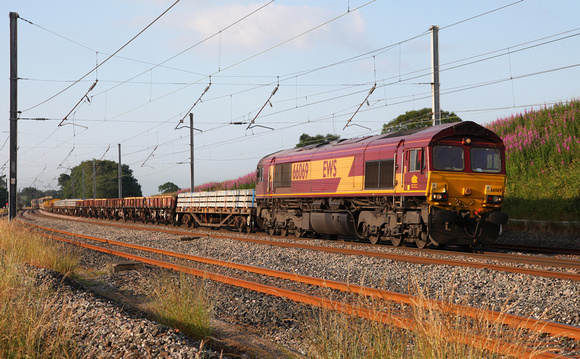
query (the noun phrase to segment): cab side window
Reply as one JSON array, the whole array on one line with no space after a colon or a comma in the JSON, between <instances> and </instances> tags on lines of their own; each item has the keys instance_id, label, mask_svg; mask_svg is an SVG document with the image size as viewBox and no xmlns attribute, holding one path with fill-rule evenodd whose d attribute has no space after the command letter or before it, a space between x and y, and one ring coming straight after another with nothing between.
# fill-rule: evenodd
<instances>
[{"instance_id":1,"label":"cab side window","mask_svg":"<svg viewBox=\"0 0 580 359\"><path fill-rule=\"evenodd\" d=\"M412 149L408 151L409 161L408 169L409 167L409 172L419 172L422 170L424 161L424 153L423 149Z\"/></svg>"}]
</instances>

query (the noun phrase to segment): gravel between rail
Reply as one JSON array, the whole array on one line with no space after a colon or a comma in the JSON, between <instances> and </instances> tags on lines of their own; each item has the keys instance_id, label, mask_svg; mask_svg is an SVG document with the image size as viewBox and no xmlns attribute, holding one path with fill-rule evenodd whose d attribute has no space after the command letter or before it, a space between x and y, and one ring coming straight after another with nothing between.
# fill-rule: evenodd
<instances>
[{"instance_id":1,"label":"gravel between rail","mask_svg":"<svg viewBox=\"0 0 580 359\"><path fill-rule=\"evenodd\" d=\"M200 238L190 241L181 241L178 235L123 229L62 220L26 216L32 223L97 237L129 242L154 247L312 276L374 287L404 293L420 288L434 298L443 297L457 303L580 326L580 286L577 282L473 268L411 264L372 257L350 256L308 250L259 245L228 239L209 239L200 232ZM304 353L306 344L302 339L303 321L314 313L303 305L221 284L214 284L217 295L217 318L245 328L296 352ZM190 342L179 333L150 322L139 322L127 325L126 332L140 333L150 341L149 333L161 330L172 338L173 342L160 344L159 350L172 356L193 357L200 355L199 344ZM100 292L120 293L126 298L139 295L136 285L147 271L128 271L102 275ZM580 235L556 235L538 232L530 233L503 233L499 240L510 243L547 242L551 245L576 246L580 241ZM83 250L83 266L104 274L108 263L115 260L110 256ZM389 246L379 246L371 249L399 253L402 251ZM342 242L320 241L325 245L342 247ZM433 254L422 252L414 255L442 257L435 250ZM205 357L220 357L218 352L206 351ZM123 324L101 326L98 330L107 331L103 328L123 327ZM139 351L138 343L122 350ZM234 237L240 234L222 231L223 235ZM74 292L81 300L90 294ZM571 256L555 256L563 258L575 258ZM215 269L200 265L201 269ZM465 257L464 261L476 261ZM226 274L232 270L220 270ZM532 268L542 268L537 266L525 266Z\"/></svg>"}]
</instances>

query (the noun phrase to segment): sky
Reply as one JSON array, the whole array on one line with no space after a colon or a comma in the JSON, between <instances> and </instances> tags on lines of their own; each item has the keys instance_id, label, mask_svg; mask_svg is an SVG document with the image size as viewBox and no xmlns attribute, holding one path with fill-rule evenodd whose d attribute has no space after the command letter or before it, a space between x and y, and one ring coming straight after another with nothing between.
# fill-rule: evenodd
<instances>
[{"instance_id":1,"label":"sky","mask_svg":"<svg viewBox=\"0 0 580 359\"><path fill-rule=\"evenodd\" d=\"M407 111L431 107L431 26L439 26L440 100L442 111L453 111L463 120L484 125L503 117L578 98L580 73L580 2L576 0L401 1L373 0L270 1L128 0L5 0L0 3L5 25L0 27L1 50L0 55L0 108L5 115L0 122L0 174L8 174L9 146L9 12L19 13L18 28L18 189L31 186L41 190L58 189L58 176L85 161L96 159L118 161L120 143L122 163L130 166L145 195L158 194L158 186L170 181L182 188L190 188L189 113L194 114L194 140L195 184L233 179L254 171L259 159L273 152L294 147L302 134L337 134L343 139L379 134L383 125Z\"/></svg>"}]
</instances>

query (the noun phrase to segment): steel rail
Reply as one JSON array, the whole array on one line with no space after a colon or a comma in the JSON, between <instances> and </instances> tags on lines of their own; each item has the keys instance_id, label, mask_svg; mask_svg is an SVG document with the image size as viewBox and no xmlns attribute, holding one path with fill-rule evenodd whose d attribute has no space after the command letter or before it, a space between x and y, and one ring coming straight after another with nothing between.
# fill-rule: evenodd
<instances>
[{"instance_id":1,"label":"steel rail","mask_svg":"<svg viewBox=\"0 0 580 359\"><path fill-rule=\"evenodd\" d=\"M529 252L554 253L559 254L563 254L580 255L580 249L570 248L562 248L542 246L528 246L512 244L506 244L496 243L492 245L493 248L515 250Z\"/></svg>"},{"instance_id":2,"label":"steel rail","mask_svg":"<svg viewBox=\"0 0 580 359\"><path fill-rule=\"evenodd\" d=\"M580 341L580 328L564 324L536 319L466 306L429 299L420 299L415 296L357 285L276 270L215 259L176 252L123 242L78 234L27 223L26 225L49 231L113 245L125 247L148 252L201 263L221 266L254 273L326 288L368 296L407 305L412 304L427 307L441 311L474 318L479 318L481 313L490 321L507 325L516 328L521 328L569 337Z\"/></svg>"},{"instance_id":3,"label":"steel rail","mask_svg":"<svg viewBox=\"0 0 580 359\"><path fill-rule=\"evenodd\" d=\"M387 259L401 262L405 262L417 264L438 265L445 265L478 268L484 268L511 273L524 274L569 280L580 281L580 274L528 268L523 268L501 265L460 261L459 260L421 257L417 257L400 254L368 251L353 249L337 248L304 244L296 243L278 242L249 238L242 238L219 235L207 234L208 237L214 238L235 240L259 244L291 248L299 248L348 255L357 255ZM74 218L73 220L81 222L90 223L101 225L151 231L152 229L144 227L138 227L114 223L97 222ZM179 235L190 235L193 233L181 231L161 228L153 230L163 233Z\"/></svg>"},{"instance_id":4,"label":"steel rail","mask_svg":"<svg viewBox=\"0 0 580 359\"><path fill-rule=\"evenodd\" d=\"M417 330L417 325L409 318L402 317L392 313L380 312L350 304L335 302L331 300L285 289L262 284L207 271L192 268L105 248L64 238L48 234L41 234L49 238L108 254L117 256L147 264L184 273L273 296L290 299L296 302L333 310L366 319L376 321L402 329L409 330ZM450 329L446 339L462 344L506 355L524 358L550 359L555 358L567 358L559 354L546 351L538 351L531 348L478 335L470 334Z\"/></svg>"}]
</instances>

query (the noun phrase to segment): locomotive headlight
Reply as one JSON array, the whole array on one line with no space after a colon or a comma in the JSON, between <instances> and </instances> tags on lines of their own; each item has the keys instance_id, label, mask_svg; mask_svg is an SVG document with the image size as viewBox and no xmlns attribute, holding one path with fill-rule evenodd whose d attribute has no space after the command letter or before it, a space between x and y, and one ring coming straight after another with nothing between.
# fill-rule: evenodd
<instances>
[{"instance_id":1,"label":"locomotive headlight","mask_svg":"<svg viewBox=\"0 0 580 359\"><path fill-rule=\"evenodd\" d=\"M486 201L484 202L489 203L498 204L502 203L503 199L503 197L498 195L487 195L486 197Z\"/></svg>"},{"instance_id":2,"label":"locomotive headlight","mask_svg":"<svg viewBox=\"0 0 580 359\"><path fill-rule=\"evenodd\" d=\"M435 201L441 202L442 201L448 201L448 193L433 193L432 196L432 200Z\"/></svg>"}]
</instances>

